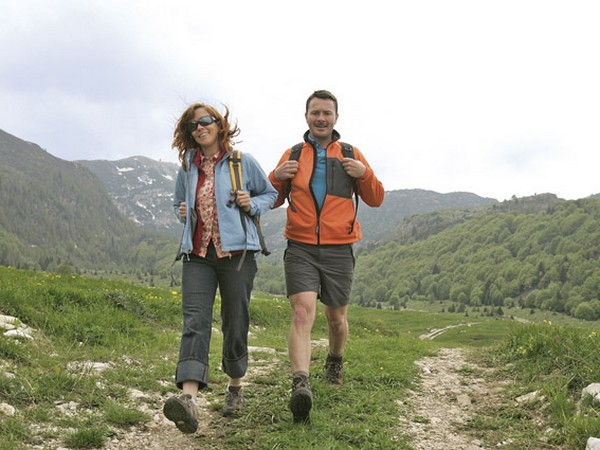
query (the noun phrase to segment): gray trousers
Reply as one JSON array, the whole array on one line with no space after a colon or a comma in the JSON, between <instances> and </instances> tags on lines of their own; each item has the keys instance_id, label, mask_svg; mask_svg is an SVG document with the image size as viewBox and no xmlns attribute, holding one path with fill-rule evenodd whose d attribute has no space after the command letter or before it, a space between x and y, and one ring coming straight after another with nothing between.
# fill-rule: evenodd
<instances>
[{"instance_id":1,"label":"gray trousers","mask_svg":"<svg viewBox=\"0 0 600 450\"><path fill-rule=\"evenodd\" d=\"M236 270L242 255L218 259L212 242L205 258L192 255L190 259L183 262L182 275L182 298L183 328L176 377L177 386L181 389L184 381L197 381L201 389L208 384L209 351L212 327L213 309L217 287L221 296L221 328L223 335L222 364L223 370L230 378L240 378L245 375L248 363L248 332L250 316L249 311L250 298L257 269L254 252L248 252L239 271Z\"/></svg>"}]
</instances>

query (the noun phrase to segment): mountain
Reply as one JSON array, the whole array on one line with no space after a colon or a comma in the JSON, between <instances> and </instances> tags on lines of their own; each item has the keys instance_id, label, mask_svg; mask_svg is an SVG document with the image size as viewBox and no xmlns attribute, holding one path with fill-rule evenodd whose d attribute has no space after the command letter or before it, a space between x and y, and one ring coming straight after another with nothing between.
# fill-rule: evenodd
<instances>
[{"instance_id":1,"label":"mountain","mask_svg":"<svg viewBox=\"0 0 600 450\"><path fill-rule=\"evenodd\" d=\"M383 205L378 208L369 207L364 202L360 201L357 218L363 231L363 240L356 244L357 249L377 245L381 241L387 240L399 224L406 218L414 215L443 209L458 208L475 208L497 204L497 200L478 196L474 194L461 192L444 194L426 190L416 189L409 189L405 190L386 191ZM285 247L286 243L283 233L286 217L286 205L281 207L266 214L261 220L263 232L266 238L270 250L274 252L281 252Z\"/></svg>"},{"instance_id":2,"label":"mountain","mask_svg":"<svg viewBox=\"0 0 600 450\"><path fill-rule=\"evenodd\" d=\"M596 320L600 315L600 201L594 198L567 201L558 199L552 193L544 195L512 200L480 210L456 220L463 213L449 210L433 212L425 216L416 216L407 221L420 228L418 238L407 232L397 234L395 239L362 254L357 261L353 300L361 304L388 303L397 306L417 300L452 303L465 306L495 308L516 306L562 312L581 318L592 317Z\"/></svg>"},{"instance_id":3,"label":"mountain","mask_svg":"<svg viewBox=\"0 0 600 450\"><path fill-rule=\"evenodd\" d=\"M20 139L0 130L0 264L24 268L32 268L53 271L65 264L75 270L122 270L126 267L133 271L156 272L161 266L165 271L167 254L171 260L176 251L177 239L143 231L120 212L107 192L103 183L92 173L80 164L56 158L37 145Z\"/></svg>"},{"instance_id":4,"label":"mountain","mask_svg":"<svg viewBox=\"0 0 600 450\"><path fill-rule=\"evenodd\" d=\"M96 160L64 161L49 154L37 145L2 132L0 136L0 156L2 163L0 182L0 264L54 271L64 263L79 270L113 270L140 275L140 271L169 279L181 266L171 267L181 227L172 214L172 196L178 165L138 156L116 161ZM378 241L385 241L405 218L415 214L449 208L473 208L497 204L496 200L467 193L440 194L430 191L415 189L387 192L383 207L371 208L361 202L357 216L363 228L363 240L356 248L376 247ZM286 243L283 235L286 207L267 212L261 219L263 230L273 256L259 258L260 269L255 284L258 290L283 294L284 287L281 257Z\"/></svg>"},{"instance_id":5,"label":"mountain","mask_svg":"<svg viewBox=\"0 0 600 450\"><path fill-rule=\"evenodd\" d=\"M568 202L550 193L501 202L469 193L442 194L425 190L388 190L382 208L371 208L360 202L358 216L363 228L364 240L356 246L358 255L354 295L357 302L421 299L448 300L498 306L517 302L575 313L575 308L581 303L600 299L600 273L597 268L600 221L596 197ZM176 165L136 156L118 161L64 161L49 154L38 145L25 141L0 130L0 264L51 271L64 270L114 272L129 278L156 277L169 281L182 265L171 265L178 245L180 227L171 215L172 194ZM255 282L256 290L278 294L285 291L281 256L285 245L283 235L286 207L267 212L262 218L263 230L273 255L259 258L260 269Z\"/></svg>"},{"instance_id":6,"label":"mountain","mask_svg":"<svg viewBox=\"0 0 600 450\"><path fill-rule=\"evenodd\" d=\"M171 210L174 178L177 168L175 164L156 161L143 157L135 157L117 161L78 161L77 163L88 168L103 182L108 193L120 210L143 229L161 231L179 236L181 225L175 220ZM355 245L357 252L377 246L394 237L395 230L402 224L405 218L428 212L450 209L473 209L497 205L498 200L482 197L471 193L459 192L443 194L420 189L386 191L384 204L379 208L372 208L360 201L357 217L363 230L363 240ZM259 257L259 269L254 286L260 291L281 294L285 292L282 262L282 255L286 245L286 241L283 235L286 217L286 206L268 212L261 217L261 224L268 248L273 253L268 257Z\"/></svg>"},{"instance_id":7,"label":"mountain","mask_svg":"<svg viewBox=\"0 0 600 450\"><path fill-rule=\"evenodd\" d=\"M356 254L385 245L390 239L394 239L398 228L410 217L419 217L419 215L434 211L467 211L496 206L498 202L494 199L480 197L474 194L457 192L457 193L442 194L427 190L413 189L411 190L398 190L386 192L383 205L378 208L371 208L360 201L358 213L358 218L363 231L363 239L355 245ZM273 254L266 258L259 258L259 269L255 281L256 288L261 291L277 294L285 294L285 282L282 266L282 256L286 243L282 233L285 225L286 207L284 206L268 213L261 219L263 231L269 248Z\"/></svg>"},{"instance_id":8,"label":"mountain","mask_svg":"<svg viewBox=\"0 0 600 450\"><path fill-rule=\"evenodd\" d=\"M76 162L92 171L102 182L120 211L144 229L162 231L179 235L182 226L175 220L172 210L172 202L175 178L178 168L176 164L157 161L145 157L138 156L116 161L96 160ZM363 229L363 240L358 246L363 246L386 238L405 217L437 210L451 208L475 208L483 206L497 204L497 200L483 197L470 193L459 192L444 194L418 189L388 191L383 205L379 208L371 208L361 202L359 206L358 218ZM261 220L263 232L268 242L269 249L274 252L281 252L285 247L285 239L283 233L286 218L285 206L264 214Z\"/></svg>"},{"instance_id":9,"label":"mountain","mask_svg":"<svg viewBox=\"0 0 600 450\"><path fill-rule=\"evenodd\" d=\"M179 165L173 163L156 161L142 156L136 156L115 161L99 160L80 160L75 162L85 167L97 176L104 185L109 196L113 200L120 212L144 229L148 230L165 232L179 235L181 227L173 212L173 197L174 185Z\"/></svg>"},{"instance_id":10,"label":"mountain","mask_svg":"<svg viewBox=\"0 0 600 450\"><path fill-rule=\"evenodd\" d=\"M500 203L494 203L485 207L463 208L451 208L435 210L429 213L418 214L407 218L397 225L393 231L387 235L387 241L395 241L405 244L426 239L448 228L476 217L494 212L513 212L521 214L542 212L565 200L560 199L554 194L539 194L531 197L514 198Z\"/></svg>"},{"instance_id":11,"label":"mountain","mask_svg":"<svg viewBox=\"0 0 600 450\"><path fill-rule=\"evenodd\" d=\"M439 193L430 190L414 189L386 191L384 203L380 208L371 208L363 204L359 206L358 218L364 230L364 244L389 239L394 230L405 218L434 211L449 209L469 209L498 204L496 199L479 196L475 194L463 192Z\"/></svg>"}]
</instances>

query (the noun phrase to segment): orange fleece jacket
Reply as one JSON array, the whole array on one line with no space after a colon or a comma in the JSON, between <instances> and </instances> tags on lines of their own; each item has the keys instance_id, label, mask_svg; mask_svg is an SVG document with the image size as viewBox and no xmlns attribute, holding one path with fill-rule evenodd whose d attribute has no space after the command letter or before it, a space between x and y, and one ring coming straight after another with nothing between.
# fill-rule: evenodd
<instances>
[{"instance_id":1,"label":"orange fleece jacket","mask_svg":"<svg viewBox=\"0 0 600 450\"><path fill-rule=\"evenodd\" d=\"M316 245L345 244L358 242L362 237L360 224L356 221L352 229L355 207L353 198L345 193L341 197L334 186L338 182L347 183L349 177L344 173L340 175L341 164L333 159L341 161L343 157L340 141L334 141L327 147L327 193L320 214L311 191L310 182L314 167L315 150L309 142L304 142L298 161L299 170L291 181L290 204L287 209L287 219L284 234L286 238L298 242ZM383 186L358 148L354 147L354 158L365 164L366 170L362 178L355 180L359 196L368 206L377 207L383 203L385 192ZM276 180L273 170L268 177L279 194L273 208L281 206L285 202L290 180ZM276 167L289 160L291 148L284 152Z\"/></svg>"}]
</instances>

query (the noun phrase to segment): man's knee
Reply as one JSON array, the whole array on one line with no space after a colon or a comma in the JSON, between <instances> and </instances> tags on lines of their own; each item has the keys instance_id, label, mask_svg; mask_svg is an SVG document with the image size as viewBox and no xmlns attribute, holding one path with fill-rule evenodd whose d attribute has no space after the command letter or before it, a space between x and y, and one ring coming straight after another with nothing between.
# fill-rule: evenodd
<instances>
[{"instance_id":1,"label":"man's knee","mask_svg":"<svg viewBox=\"0 0 600 450\"><path fill-rule=\"evenodd\" d=\"M309 308L299 306L293 308L292 313L292 321L297 324L304 325L312 323L312 317L313 315Z\"/></svg>"},{"instance_id":2,"label":"man's knee","mask_svg":"<svg viewBox=\"0 0 600 450\"><path fill-rule=\"evenodd\" d=\"M292 322L303 325L310 324L315 320L315 315L317 307L317 303L316 298L313 298L313 294L307 296L306 292L301 294L297 294L290 297L290 305L292 308Z\"/></svg>"},{"instance_id":3,"label":"man's knee","mask_svg":"<svg viewBox=\"0 0 600 450\"><path fill-rule=\"evenodd\" d=\"M291 302L292 312L292 322L295 324L304 326L311 325L314 320L315 313L316 307L315 301L310 300L306 301L306 300L295 299Z\"/></svg>"},{"instance_id":4,"label":"man's knee","mask_svg":"<svg viewBox=\"0 0 600 450\"><path fill-rule=\"evenodd\" d=\"M328 325L330 330L337 334L345 332L347 328L347 320L345 315L331 315L327 317L328 321Z\"/></svg>"}]
</instances>

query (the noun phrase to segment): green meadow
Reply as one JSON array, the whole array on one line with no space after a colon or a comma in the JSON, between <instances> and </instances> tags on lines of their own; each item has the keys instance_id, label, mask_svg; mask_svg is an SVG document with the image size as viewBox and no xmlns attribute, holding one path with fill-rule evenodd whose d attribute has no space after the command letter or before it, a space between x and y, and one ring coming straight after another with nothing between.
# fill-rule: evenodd
<instances>
[{"instance_id":1,"label":"green meadow","mask_svg":"<svg viewBox=\"0 0 600 450\"><path fill-rule=\"evenodd\" d=\"M271 364L247 380L245 412L233 421L220 418L218 408L227 378L220 371L221 334L214 332L211 353L210 389L205 394L211 405L205 419L214 432L192 440L195 449L415 449L410 437L401 430L399 417L407 411L402 401L411 390L419 389L419 373L414 362L426 356L433 356L441 347L459 347L467 350L471 361L482 367L493 368L496 381L509 380L502 402L479 412L461 431L478 438L485 448L520 449L583 449L588 436L600 436L600 406L580 397L582 388L600 380L600 327L598 322L579 322L565 316L537 316L528 310L506 310L501 318L470 311L468 315L447 312L437 303L409 304L405 310L373 309L352 305L349 312L350 335L346 356L344 385L336 390L324 384L320 376L327 347L317 345L313 354L312 381L316 403L308 425L293 425L287 405L290 383L286 350L290 308L285 298L256 294L251 303L252 325L250 345L275 349L260 356ZM14 415L0 415L0 450L39 448L104 448L111 439L134 427L142 427L152 419L129 394L132 389L154 395L153 409L161 411L161 400L174 391L173 374L177 359L181 317L179 290L142 287L129 283L0 267L0 314L12 316L32 329L33 339L18 339L0 334L0 401L17 409ZM320 309L312 338L325 341L327 334L326 322ZM544 399L533 405L513 402L517 396L540 390ZM73 414L57 414L57 405L77 404ZM87 366L89 362L105 363L107 368L99 373ZM430 340L420 337L442 328L447 330ZM214 328L220 328L218 300L214 316Z\"/></svg>"}]
</instances>

